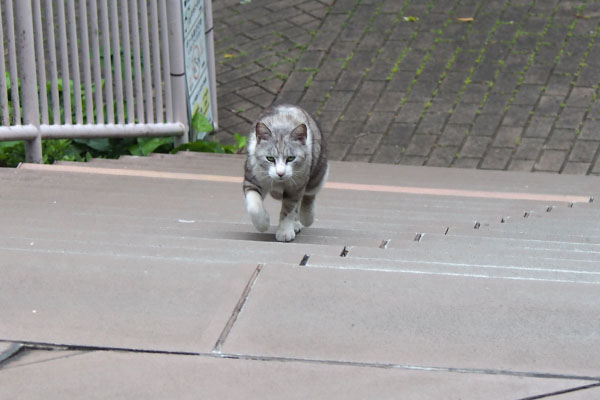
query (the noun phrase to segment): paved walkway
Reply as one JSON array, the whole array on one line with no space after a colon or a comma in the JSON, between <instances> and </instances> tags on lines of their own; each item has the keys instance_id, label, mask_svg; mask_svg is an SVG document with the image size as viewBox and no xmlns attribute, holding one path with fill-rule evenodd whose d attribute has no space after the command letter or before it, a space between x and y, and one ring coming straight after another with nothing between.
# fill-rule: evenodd
<instances>
[{"instance_id":1,"label":"paved walkway","mask_svg":"<svg viewBox=\"0 0 600 400\"><path fill-rule=\"evenodd\" d=\"M246 215L241 190L242 157L183 153L55 165L27 164L18 169L0 169L0 253L0 398L49 399L164 398L251 399L524 399L545 398L570 400L600 398L600 296L600 231L598 224L600 181L594 177L332 162L330 178L319 197L315 224L301 232L293 243L274 243L274 225L268 233L256 233ZM275 221L279 205L270 199L266 204Z\"/></svg>"},{"instance_id":2,"label":"paved walkway","mask_svg":"<svg viewBox=\"0 0 600 400\"><path fill-rule=\"evenodd\" d=\"M330 178L319 197L315 225L303 230L292 244L274 242L274 225L267 234L255 232L246 213L241 188L243 157L185 153L53 165L25 165L18 169L0 169L0 399L29 399L364 399L544 399L567 400L600 398L600 231L598 224L600 181L595 177L332 162ZM266 203L275 224L279 204L270 200Z\"/></svg>"},{"instance_id":3,"label":"paved walkway","mask_svg":"<svg viewBox=\"0 0 600 400\"><path fill-rule=\"evenodd\" d=\"M330 143L332 159L420 165L507 170L560 172L572 174L600 174L600 40L600 2L579 0L428 0L220 0L213 3L214 11L220 122L219 140L231 140L231 132L246 133L261 110L276 101L295 102L316 113Z\"/></svg>"}]
</instances>

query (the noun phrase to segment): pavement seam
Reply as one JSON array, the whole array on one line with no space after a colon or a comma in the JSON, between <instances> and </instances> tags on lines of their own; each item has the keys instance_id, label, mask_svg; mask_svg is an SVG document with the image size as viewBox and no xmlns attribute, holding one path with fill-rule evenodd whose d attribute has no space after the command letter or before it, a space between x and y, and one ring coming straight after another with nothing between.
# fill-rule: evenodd
<instances>
[{"instance_id":1,"label":"pavement seam","mask_svg":"<svg viewBox=\"0 0 600 400\"><path fill-rule=\"evenodd\" d=\"M212 350L212 353L220 353L223 346L236 321L244 306L252 289L258 278L261 271L265 264L258 264L256 268L250 278L244 290L229 319L215 344Z\"/></svg>"},{"instance_id":2,"label":"pavement seam","mask_svg":"<svg viewBox=\"0 0 600 400\"><path fill-rule=\"evenodd\" d=\"M12 342L6 350L1 353L0 354L0 369L5 365L6 365L10 362L11 358L15 357L23 348L23 344L16 342Z\"/></svg>"},{"instance_id":3,"label":"pavement seam","mask_svg":"<svg viewBox=\"0 0 600 400\"><path fill-rule=\"evenodd\" d=\"M533 378L556 379L575 380L590 381L595 382L591 385L600 385L600 377L584 376L565 374L559 374L525 371L503 370L476 368L436 367L428 366L422 366L402 364L352 361L342 360L331 360L304 358L288 357L266 356L243 354L222 353L217 356L223 358L271 362L291 362L315 364L333 365L368 368L392 369L433 372L448 372L466 374L495 375L509 376L525 378Z\"/></svg>"},{"instance_id":4,"label":"pavement seam","mask_svg":"<svg viewBox=\"0 0 600 400\"><path fill-rule=\"evenodd\" d=\"M600 376L592 376L511 370L476 368L441 367L412 365L406 364L353 361L273 356L263 356L259 355L213 352L208 353L200 352L141 349L101 346L69 345L25 341L20 343L26 348L34 350L64 350L88 352L111 352L164 355L206 357L211 358L271 362L284 362L313 364L367 368L388 369L434 372L449 372L454 373L518 377L523 378L534 378L591 381L591 384L567 390L573 391L600 386ZM520 400L533 400L540 397L534 397Z\"/></svg>"},{"instance_id":5,"label":"pavement seam","mask_svg":"<svg viewBox=\"0 0 600 400\"><path fill-rule=\"evenodd\" d=\"M570 393L581 391L597 387L600 387L600 382L592 384L585 385L550 393L533 396L527 397L518 400L536 400L546 398L553 397L565 394Z\"/></svg>"}]
</instances>

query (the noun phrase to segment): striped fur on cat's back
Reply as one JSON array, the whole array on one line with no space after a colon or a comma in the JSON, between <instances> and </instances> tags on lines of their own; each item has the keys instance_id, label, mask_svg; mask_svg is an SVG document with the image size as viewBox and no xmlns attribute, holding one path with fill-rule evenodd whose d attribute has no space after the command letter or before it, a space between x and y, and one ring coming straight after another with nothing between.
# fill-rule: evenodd
<instances>
[{"instance_id":1,"label":"striped fur on cat's back","mask_svg":"<svg viewBox=\"0 0 600 400\"><path fill-rule=\"evenodd\" d=\"M279 224L276 233L276 239L280 241L291 241L302 228L313 224L315 197L326 179L328 168L326 153L326 143L316 121L303 109L295 105L284 104L265 109L253 126L248 138L248 155L246 160L243 187L248 213L256 230L263 232L269 229L270 217L263 204L263 199L269 194L282 201Z\"/></svg>"}]
</instances>

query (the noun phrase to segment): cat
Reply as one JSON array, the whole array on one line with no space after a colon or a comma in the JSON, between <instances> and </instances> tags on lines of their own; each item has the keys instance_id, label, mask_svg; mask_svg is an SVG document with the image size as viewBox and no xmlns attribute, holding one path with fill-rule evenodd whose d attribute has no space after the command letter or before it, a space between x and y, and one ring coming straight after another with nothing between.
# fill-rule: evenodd
<instances>
[{"instance_id":1,"label":"cat","mask_svg":"<svg viewBox=\"0 0 600 400\"><path fill-rule=\"evenodd\" d=\"M268 231L270 224L270 217L263 204L264 199L268 193L274 198L282 201L279 224L275 234L276 241L288 242L294 240L297 233L304 227L310 226L314 220L315 198L327 178L328 170L326 143L317 122L302 108L289 104L281 104L267 109L260 115L248 137L247 155L243 188L248 213L255 228L260 232Z\"/></svg>"}]
</instances>

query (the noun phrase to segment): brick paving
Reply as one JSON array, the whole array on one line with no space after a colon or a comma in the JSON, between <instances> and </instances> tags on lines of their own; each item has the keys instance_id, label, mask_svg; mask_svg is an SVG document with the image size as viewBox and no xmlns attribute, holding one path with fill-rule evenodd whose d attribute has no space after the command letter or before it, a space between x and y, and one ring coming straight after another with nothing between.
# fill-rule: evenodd
<instances>
[{"instance_id":1,"label":"brick paving","mask_svg":"<svg viewBox=\"0 0 600 400\"><path fill-rule=\"evenodd\" d=\"M215 137L224 142L232 141L233 132L246 133L261 110L274 102L292 101L315 113L330 144L330 158L340 160L502 170L536 171L600 175L600 1L594 0L423 0L220 0L213 3L220 125Z\"/></svg>"}]
</instances>

